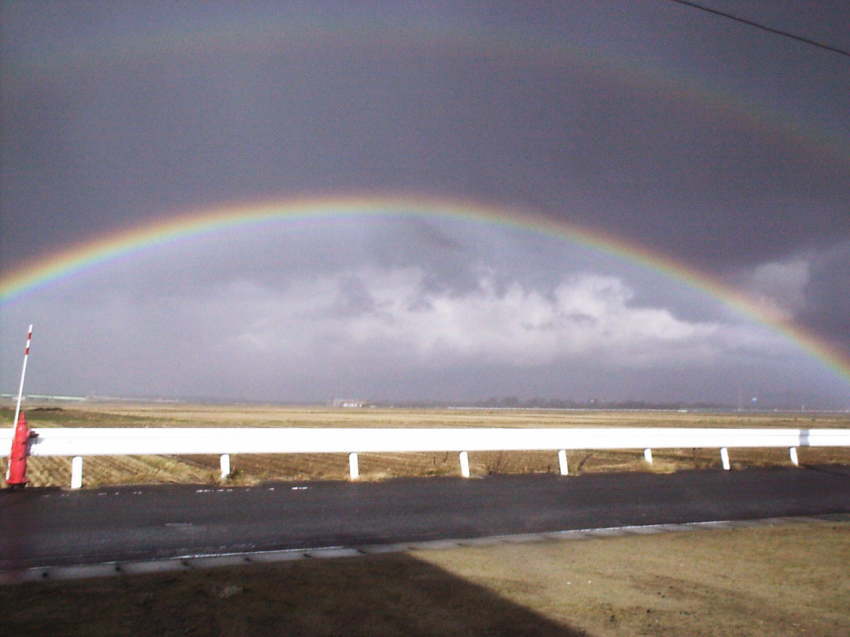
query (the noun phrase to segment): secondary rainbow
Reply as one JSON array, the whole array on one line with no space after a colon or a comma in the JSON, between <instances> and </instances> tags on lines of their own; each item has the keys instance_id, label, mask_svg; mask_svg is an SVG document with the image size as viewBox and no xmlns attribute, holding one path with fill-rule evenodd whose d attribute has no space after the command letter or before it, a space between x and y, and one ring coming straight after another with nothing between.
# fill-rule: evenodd
<instances>
[{"instance_id":1,"label":"secondary rainbow","mask_svg":"<svg viewBox=\"0 0 850 637\"><path fill-rule=\"evenodd\" d=\"M168 244L229 228L287 221L294 219L387 216L442 217L515 227L576 242L636 262L700 290L788 337L850 381L850 359L835 350L821 338L781 317L740 291L703 272L698 271L667 256L606 232L585 229L575 224L524 209L486 204L481 202L418 196L347 196L343 197L312 197L236 205L186 212L128 230L110 233L51 254L43 256L13 271L0 275L0 303L6 303L54 282L155 246Z\"/></svg>"},{"instance_id":2,"label":"secondary rainbow","mask_svg":"<svg viewBox=\"0 0 850 637\"><path fill-rule=\"evenodd\" d=\"M612 52L604 47L577 44L549 32L516 27L506 28L469 29L453 20L418 18L414 23L389 21L380 29L374 20L341 16L332 20L301 15L268 15L258 18L250 14L222 22L200 22L189 29L181 22L138 33L122 33L118 39L77 40L30 51L10 63L17 72L10 75L10 82L43 83L54 77L64 77L75 70L149 60L162 55L204 55L214 52L247 52L336 51L343 56L348 51L374 50L383 55L388 48L417 55L470 56L502 59L506 63L546 66L558 69L574 67L604 79L682 100L690 114L697 105L704 116L732 118L748 129L763 132L767 137L783 139L843 167L850 165L850 140L841 126L814 125L798 115L743 93L740 88L726 87L705 75L695 76L668 61L643 60Z\"/></svg>"}]
</instances>

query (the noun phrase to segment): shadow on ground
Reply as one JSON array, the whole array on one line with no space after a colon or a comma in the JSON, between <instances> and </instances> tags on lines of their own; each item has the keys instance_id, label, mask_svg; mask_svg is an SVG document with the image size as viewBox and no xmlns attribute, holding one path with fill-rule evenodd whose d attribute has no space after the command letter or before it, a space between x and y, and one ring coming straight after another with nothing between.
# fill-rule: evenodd
<instances>
[{"instance_id":1,"label":"shadow on ground","mask_svg":"<svg viewBox=\"0 0 850 637\"><path fill-rule=\"evenodd\" d=\"M0 587L0 609L6 634L94 635L190 635L207 636L268 635L399 635L578 636L586 633L555 622L406 553L347 559L313 560L169 574Z\"/></svg>"}]
</instances>

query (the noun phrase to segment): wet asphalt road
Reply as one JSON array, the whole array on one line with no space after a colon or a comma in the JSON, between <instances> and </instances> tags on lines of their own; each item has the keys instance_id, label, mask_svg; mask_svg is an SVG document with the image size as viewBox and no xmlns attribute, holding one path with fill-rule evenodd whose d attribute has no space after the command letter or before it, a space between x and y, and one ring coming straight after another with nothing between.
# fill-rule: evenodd
<instances>
[{"instance_id":1,"label":"wet asphalt road","mask_svg":"<svg viewBox=\"0 0 850 637\"><path fill-rule=\"evenodd\" d=\"M794 469L756 469L740 471L693 471L667 475L645 473L605 474L565 477L551 475L493 476L481 479L439 478L405 479L376 483L315 482L265 484L257 487L161 486L127 487L70 492L57 489L33 489L0 492L0 571L39 566L150 559L183 555L331 546L347 546L630 525L749 519L766 517L850 512L850 466Z\"/></svg>"}]
</instances>

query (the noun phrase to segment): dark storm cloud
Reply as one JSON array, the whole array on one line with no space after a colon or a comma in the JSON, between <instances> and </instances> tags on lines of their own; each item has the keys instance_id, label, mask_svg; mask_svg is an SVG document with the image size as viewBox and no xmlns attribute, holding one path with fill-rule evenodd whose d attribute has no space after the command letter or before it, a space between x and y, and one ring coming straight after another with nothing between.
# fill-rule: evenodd
<instances>
[{"instance_id":1,"label":"dark storm cloud","mask_svg":"<svg viewBox=\"0 0 850 637\"><path fill-rule=\"evenodd\" d=\"M850 331L850 241L831 250L824 251L813 261L811 280L805 291L806 303L802 319L805 324L812 326L820 332L827 335L838 345L847 346L846 338Z\"/></svg>"},{"instance_id":2,"label":"dark storm cloud","mask_svg":"<svg viewBox=\"0 0 850 637\"><path fill-rule=\"evenodd\" d=\"M758 293L849 352L847 317L850 210L849 66L846 59L666 2L556 3L555 7L499 2L477 7L325 3L288 6L172 3L4 3L2 10L2 198L0 202L0 263L6 271L20 258L51 252L76 241L166 217L176 211L300 194L408 192L462 197L525 207L632 240ZM441 224L406 219L360 230L356 221L332 231L307 223L250 234L250 252L232 250L236 234L194 241L190 252L160 250L136 273L132 261L118 264L85 294L109 301L157 303L160 299L208 302L213 291L255 289L283 295L312 278L335 289L331 314L377 313L375 294L364 279L373 269L422 273L417 304L462 297L493 304L516 283L550 301L566 275L582 271L576 261L551 261L558 249L516 236L460 242ZM752 3L735 4L743 14L840 45L850 13L845 4ZM650 283L634 273L632 305L670 308L690 325L719 318L706 302ZM134 283L123 291L108 284L124 272ZM499 294L478 298L485 281ZM564 271L546 269L546 260L559 263Z\"/></svg>"},{"instance_id":3,"label":"dark storm cloud","mask_svg":"<svg viewBox=\"0 0 850 637\"><path fill-rule=\"evenodd\" d=\"M5 233L10 255L39 241L63 240L38 231L62 214L61 230L74 236L187 205L274 193L367 189L422 189L529 204L591 226L617 231L714 271L777 257L796 245L824 246L847 233L848 139L843 139L844 163L789 142L779 133L752 128L739 114L683 97L674 77L657 86L633 85L590 68L594 50L545 65L545 51L518 59L480 45L487 58L420 46L413 53L398 45L336 47L331 39L325 46L235 50L150 54L82 68L65 68L55 77L16 78L12 98L4 101L4 116L10 123L5 164L15 167L4 206L28 209L34 220L29 230L12 225ZM850 106L838 92L846 67L815 52L795 51L798 68L779 69L768 57L775 52L743 33L733 40L722 26L685 12L680 18L688 29L718 30L694 53L692 42L669 31L670 9L657 7L644 36L688 59L700 58L692 81L711 94L714 77L746 75L753 95L740 98L756 120L796 105L780 103L761 113L758 101L766 93L836 92L808 108L836 109ZM828 72L812 79L800 73L812 59ZM611 51L597 44L601 57L627 56L616 41ZM572 22L565 19L558 34L568 41ZM798 224L800 198L807 203L805 224Z\"/></svg>"}]
</instances>

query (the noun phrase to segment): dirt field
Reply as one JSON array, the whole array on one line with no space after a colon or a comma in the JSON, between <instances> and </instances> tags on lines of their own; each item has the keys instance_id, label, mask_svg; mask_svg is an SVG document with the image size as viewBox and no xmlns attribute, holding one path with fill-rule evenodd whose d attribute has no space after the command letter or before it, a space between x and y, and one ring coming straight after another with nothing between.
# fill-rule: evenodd
<instances>
[{"instance_id":1,"label":"dirt field","mask_svg":"<svg viewBox=\"0 0 850 637\"><path fill-rule=\"evenodd\" d=\"M781 526L482 547L293 562L182 573L1 587L0 600L4 635L186 635L234 637L248 635L493 635L850 635L850 522L822 522Z\"/></svg>"},{"instance_id":2,"label":"dirt field","mask_svg":"<svg viewBox=\"0 0 850 637\"><path fill-rule=\"evenodd\" d=\"M406 427L563 427L646 426L669 427L850 427L850 414L756 413L693 413L640 411L446 410L290 408L271 406L159 404L86 403L71 407L47 403L30 405L25 412L32 427L99 427L239 427ZM218 458L214 456L126 456L86 458L83 486L92 488L106 485L168 483L216 483L219 479ZM347 457L339 454L301 454L297 455L241 455L230 458L234 472L230 484L249 485L269 480L348 479ZM581 451L569 453L570 472L577 474L610 471L640 471L671 472L685 469L720 467L717 450L683 449L654 451L654 464L648 467L638 451ZM361 480L377 480L408 476L455 475L459 472L456 453L419 454L361 454L360 459ZM494 452L469 454L472 474L555 472L559 463L554 452ZM70 458L31 458L29 465L30 486L68 486L70 479ZM732 468L750 466L789 465L786 450L731 449ZM799 449L802 464L850 463L850 449ZM8 406L0 410L0 421L12 422L13 412Z\"/></svg>"}]
</instances>

